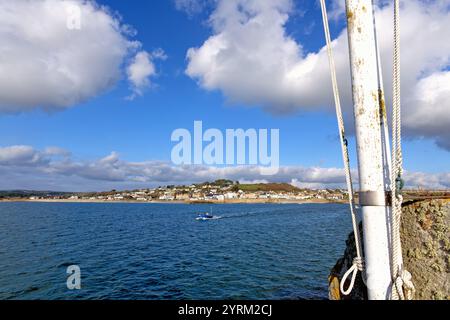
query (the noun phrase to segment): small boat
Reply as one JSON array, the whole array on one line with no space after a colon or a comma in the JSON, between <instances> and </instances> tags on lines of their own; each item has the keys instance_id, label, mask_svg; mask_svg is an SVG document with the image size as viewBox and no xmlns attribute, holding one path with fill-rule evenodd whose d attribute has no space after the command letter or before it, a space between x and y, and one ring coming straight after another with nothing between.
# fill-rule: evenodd
<instances>
[{"instance_id":1,"label":"small boat","mask_svg":"<svg viewBox=\"0 0 450 320\"><path fill-rule=\"evenodd\" d=\"M214 219L214 216L208 213L199 213L196 219L196 220L203 221Z\"/></svg>"},{"instance_id":2,"label":"small boat","mask_svg":"<svg viewBox=\"0 0 450 320\"><path fill-rule=\"evenodd\" d=\"M196 219L196 220L200 221L204 221L211 220L219 219L222 217L214 216L212 213L212 208L211 206L210 213L206 212L207 213L199 213Z\"/></svg>"}]
</instances>

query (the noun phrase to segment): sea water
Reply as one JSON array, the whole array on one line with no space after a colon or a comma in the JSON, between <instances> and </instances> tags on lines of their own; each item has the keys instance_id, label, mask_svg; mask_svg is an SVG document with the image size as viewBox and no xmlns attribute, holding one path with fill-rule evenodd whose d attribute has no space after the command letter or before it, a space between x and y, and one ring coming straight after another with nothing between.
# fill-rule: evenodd
<instances>
[{"instance_id":1,"label":"sea water","mask_svg":"<svg viewBox=\"0 0 450 320\"><path fill-rule=\"evenodd\" d=\"M0 299L327 299L327 279L330 269L345 250L345 240L351 228L348 206L339 204L240 204L212 205L213 214L222 218L209 221L196 221L197 213L211 211L210 205L91 203L0 203ZM67 284L67 268L74 265L80 269L81 289L69 290Z\"/></svg>"}]
</instances>

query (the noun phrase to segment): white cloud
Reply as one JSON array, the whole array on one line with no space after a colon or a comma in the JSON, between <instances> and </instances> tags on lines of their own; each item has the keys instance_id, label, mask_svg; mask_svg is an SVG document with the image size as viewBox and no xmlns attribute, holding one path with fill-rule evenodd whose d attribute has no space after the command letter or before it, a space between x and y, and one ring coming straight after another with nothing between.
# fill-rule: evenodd
<instances>
[{"instance_id":1,"label":"white cloud","mask_svg":"<svg viewBox=\"0 0 450 320\"><path fill-rule=\"evenodd\" d=\"M429 174L421 172L405 172L404 178L407 186L415 188L427 188L446 189L450 189L450 172L437 174Z\"/></svg>"},{"instance_id":2,"label":"white cloud","mask_svg":"<svg viewBox=\"0 0 450 320\"><path fill-rule=\"evenodd\" d=\"M152 59L157 60L165 60L169 57L167 55L162 48L156 48L151 54Z\"/></svg>"},{"instance_id":3,"label":"white cloud","mask_svg":"<svg viewBox=\"0 0 450 320\"><path fill-rule=\"evenodd\" d=\"M47 147L44 152L45 154L53 156L63 156L67 157L71 155L71 153L64 149L57 147Z\"/></svg>"},{"instance_id":4,"label":"white cloud","mask_svg":"<svg viewBox=\"0 0 450 320\"><path fill-rule=\"evenodd\" d=\"M116 152L97 160L76 160L68 151L53 147L41 151L28 146L12 146L0 148L0 189L46 189L79 191L145 187L168 184L187 184L195 182L213 181L220 178L226 178L234 181L249 182L287 182L299 187L320 188L326 187L330 188L345 187L345 177L343 169L337 168L306 167L296 166L283 166L275 176L261 176L259 166L215 167L197 165L175 166L167 162L155 161L133 162L123 161ZM450 188L450 173L437 173L433 174L417 172L405 172L405 179L408 186L413 187L420 186L426 188ZM354 172L356 182L356 172Z\"/></svg>"},{"instance_id":5,"label":"white cloud","mask_svg":"<svg viewBox=\"0 0 450 320\"><path fill-rule=\"evenodd\" d=\"M404 121L410 130L418 135L433 135L436 133L440 133L437 137L437 144L449 150L450 150L450 71L443 71L441 72L436 72L419 80L415 87L416 91L411 93L411 97L407 101L414 107L414 112L404 113Z\"/></svg>"},{"instance_id":6,"label":"white cloud","mask_svg":"<svg viewBox=\"0 0 450 320\"><path fill-rule=\"evenodd\" d=\"M142 44L129 38L133 35L132 28L124 24L105 7L97 5L94 1L76 0L65 1L57 0L1 0L0 5L0 112L17 112L30 110L37 107L45 109L63 109L86 101L106 91L116 84L123 76L123 66L130 54L137 51ZM80 23L73 28L68 27L73 12L79 12ZM74 6L80 10L67 10Z\"/></svg>"},{"instance_id":7,"label":"white cloud","mask_svg":"<svg viewBox=\"0 0 450 320\"><path fill-rule=\"evenodd\" d=\"M43 162L44 156L40 153L35 151L32 147L28 146L23 146L17 145L19 146L13 146L2 148L0 148L0 166L27 166L42 165L44 161Z\"/></svg>"},{"instance_id":8,"label":"white cloud","mask_svg":"<svg viewBox=\"0 0 450 320\"><path fill-rule=\"evenodd\" d=\"M154 76L156 72L155 67L153 63L149 54L144 51L140 51L142 52L137 53L132 63L128 66L127 71L128 78L132 86L133 94L130 98L132 99L137 95L142 95L144 89L150 87L150 77Z\"/></svg>"},{"instance_id":9,"label":"white cloud","mask_svg":"<svg viewBox=\"0 0 450 320\"><path fill-rule=\"evenodd\" d=\"M186 72L190 77L197 79L202 87L209 90L219 89L223 91L226 96L234 102L241 102L249 104L260 104L285 110L293 107L294 89L286 78L289 70L295 65L302 53L302 49L293 39L286 36L284 28L291 5L290 1L285 0L281 1L242 1L232 0L230 1L219 1L217 8L210 18L211 23L215 34L206 41L201 48L190 48L187 54L189 62ZM306 87L306 82L304 86L298 86L299 91Z\"/></svg>"},{"instance_id":10,"label":"white cloud","mask_svg":"<svg viewBox=\"0 0 450 320\"><path fill-rule=\"evenodd\" d=\"M284 113L302 110L332 109L333 104L328 61L324 47L316 52L307 52L300 43L290 37L286 30L286 23L292 11L292 2L287 0L220 0L210 19L213 34L200 47L189 49L187 56L188 60L187 75L196 80L205 90L219 90L232 102L261 106L274 113ZM448 70L450 63L450 42L444 39L450 27L449 1L429 1L411 0L402 3L402 75L404 124L405 130L410 136L423 136L436 139L440 145L450 149L450 114ZM376 13L386 92L389 102L391 97L392 43L392 4L377 0L378 6ZM333 42L341 95L349 119L352 102L347 37L345 29ZM343 0L332 6L333 16L341 16Z\"/></svg>"},{"instance_id":11,"label":"white cloud","mask_svg":"<svg viewBox=\"0 0 450 320\"><path fill-rule=\"evenodd\" d=\"M192 16L201 12L208 4L209 3L215 1L213 0L174 0L175 6L177 10L184 11L188 16Z\"/></svg>"},{"instance_id":12,"label":"white cloud","mask_svg":"<svg viewBox=\"0 0 450 320\"><path fill-rule=\"evenodd\" d=\"M153 61L158 59L163 60L167 59L166 55L162 49L158 49L151 54L145 51L138 52L131 63L127 68L127 75L132 88L133 94L128 99L133 99L137 96L141 96L147 88L151 87L151 78L157 75L155 66Z\"/></svg>"}]
</instances>

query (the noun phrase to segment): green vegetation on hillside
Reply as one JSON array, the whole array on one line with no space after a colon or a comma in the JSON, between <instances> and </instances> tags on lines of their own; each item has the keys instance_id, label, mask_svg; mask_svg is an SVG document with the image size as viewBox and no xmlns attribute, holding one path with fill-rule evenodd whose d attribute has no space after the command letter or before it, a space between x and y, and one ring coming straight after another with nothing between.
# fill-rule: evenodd
<instances>
[{"instance_id":1,"label":"green vegetation on hillside","mask_svg":"<svg viewBox=\"0 0 450 320\"><path fill-rule=\"evenodd\" d=\"M69 194L73 194L74 193L64 192L44 191L22 190L7 190L3 191L0 191L0 198L18 198L34 196L64 196Z\"/></svg>"},{"instance_id":2,"label":"green vegetation on hillside","mask_svg":"<svg viewBox=\"0 0 450 320\"><path fill-rule=\"evenodd\" d=\"M231 186L237 183L238 185L238 182L235 183L234 181L225 179L219 179L213 182L205 182L198 184L195 185L198 186L205 186L210 185L220 187L226 187Z\"/></svg>"},{"instance_id":3,"label":"green vegetation on hillside","mask_svg":"<svg viewBox=\"0 0 450 320\"><path fill-rule=\"evenodd\" d=\"M272 191L296 192L300 191L300 189L294 186L287 183L267 183L265 184L262 183L258 184L242 184L238 185L239 190L250 192L263 191L267 191L265 192Z\"/></svg>"}]
</instances>

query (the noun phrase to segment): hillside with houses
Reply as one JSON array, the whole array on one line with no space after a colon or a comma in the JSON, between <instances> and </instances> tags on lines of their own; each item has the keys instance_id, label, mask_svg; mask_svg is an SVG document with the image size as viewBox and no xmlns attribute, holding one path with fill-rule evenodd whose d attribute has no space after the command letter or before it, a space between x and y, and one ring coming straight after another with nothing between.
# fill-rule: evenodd
<instances>
[{"instance_id":1,"label":"hillside with houses","mask_svg":"<svg viewBox=\"0 0 450 320\"><path fill-rule=\"evenodd\" d=\"M176 185L161 186L154 188L121 191L113 190L106 192L78 193L50 194L27 195L27 200L34 201L45 200L105 202L172 202L195 203L249 203L254 202L259 203L274 202L340 202L345 201L348 197L346 191L339 189L301 189L286 183L244 184L228 180L219 180L212 182L206 182L198 184L174 186Z\"/></svg>"}]
</instances>

